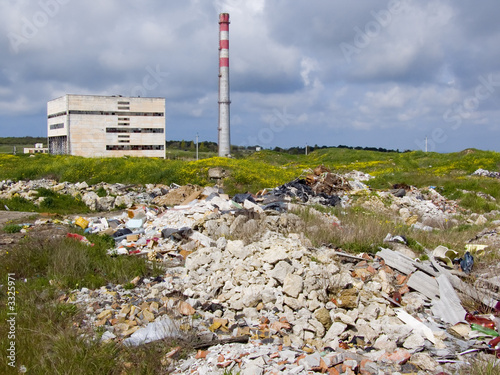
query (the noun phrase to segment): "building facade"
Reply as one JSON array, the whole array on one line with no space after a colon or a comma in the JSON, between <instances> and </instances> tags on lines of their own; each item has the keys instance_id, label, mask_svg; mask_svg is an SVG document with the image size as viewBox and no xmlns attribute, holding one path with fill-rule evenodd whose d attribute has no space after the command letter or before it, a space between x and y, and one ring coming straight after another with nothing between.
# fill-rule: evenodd
<instances>
[{"instance_id":1,"label":"building facade","mask_svg":"<svg viewBox=\"0 0 500 375\"><path fill-rule=\"evenodd\" d=\"M165 157L165 98L152 98L109 96L77 95L67 95L50 101L47 105L48 123L48 136L49 154L64 154L88 157L116 157L127 156L150 157Z\"/></svg>"},{"instance_id":2,"label":"building facade","mask_svg":"<svg viewBox=\"0 0 500 375\"><path fill-rule=\"evenodd\" d=\"M43 143L36 143L34 148L24 148L24 154L33 154L44 153L48 153L48 148L44 148L43 145Z\"/></svg>"}]
</instances>

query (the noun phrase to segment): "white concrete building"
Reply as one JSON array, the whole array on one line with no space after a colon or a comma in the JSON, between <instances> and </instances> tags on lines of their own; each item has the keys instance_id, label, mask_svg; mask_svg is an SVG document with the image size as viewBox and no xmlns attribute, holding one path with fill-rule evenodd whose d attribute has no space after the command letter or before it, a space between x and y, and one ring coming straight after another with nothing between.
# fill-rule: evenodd
<instances>
[{"instance_id":1,"label":"white concrete building","mask_svg":"<svg viewBox=\"0 0 500 375\"><path fill-rule=\"evenodd\" d=\"M125 155L143 157L165 157L165 98L157 98L81 95L67 95L50 101L47 105L48 121L48 133L49 153L54 154L64 154L88 157L120 157Z\"/></svg>"},{"instance_id":2,"label":"white concrete building","mask_svg":"<svg viewBox=\"0 0 500 375\"><path fill-rule=\"evenodd\" d=\"M34 148L24 148L24 154L31 154L44 153L48 153L48 148L44 148L43 145L43 143L36 143Z\"/></svg>"}]
</instances>

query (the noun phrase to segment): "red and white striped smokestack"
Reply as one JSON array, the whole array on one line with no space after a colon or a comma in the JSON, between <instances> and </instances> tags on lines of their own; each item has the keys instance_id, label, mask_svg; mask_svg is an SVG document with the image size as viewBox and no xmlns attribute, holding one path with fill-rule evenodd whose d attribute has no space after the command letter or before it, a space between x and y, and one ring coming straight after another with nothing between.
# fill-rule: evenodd
<instances>
[{"instance_id":1,"label":"red and white striped smokestack","mask_svg":"<svg viewBox=\"0 0 500 375\"><path fill-rule=\"evenodd\" d=\"M221 13L219 16L219 96L219 112L218 135L218 155L224 157L230 155L230 109L229 80L229 13Z\"/></svg>"}]
</instances>

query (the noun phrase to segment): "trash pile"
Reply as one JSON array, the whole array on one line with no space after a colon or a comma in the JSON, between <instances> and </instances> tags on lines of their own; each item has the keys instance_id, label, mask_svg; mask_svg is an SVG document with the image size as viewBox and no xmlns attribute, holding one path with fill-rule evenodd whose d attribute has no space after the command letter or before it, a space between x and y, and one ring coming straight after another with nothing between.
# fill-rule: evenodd
<instances>
[{"instance_id":1,"label":"trash pile","mask_svg":"<svg viewBox=\"0 0 500 375\"><path fill-rule=\"evenodd\" d=\"M478 169L471 175L474 176L478 176L494 178L500 178L500 174L499 172L495 172L482 169Z\"/></svg>"},{"instance_id":2,"label":"trash pile","mask_svg":"<svg viewBox=\"0 0 500 375\"><path fill-rule=\"evenodd\" d=\"M305 203L315 204L319 204L327 206L344 206L348 205L348 192L369 191L369 187L360 181L367 181L371 176L361 173L363 172L354 171L349 174L344 176L333 173L324 166L319 166L305 175L305 178L299 178L274 189L271 194L278 197L285 196L296 198Z\"/></svg>"},{"instance_id":3,"label":"trash pile","mask_svg":"<svg viewBox=\"0 0 500 375\"><path fill-rule=\"evenodd\" d=\"M108 285L96 290L84 288L73 291L61 300L80 306L86 315L79 325L83 331L93 330L104 341L112 340L133 346L157 340L193 336L197 353L185 360L176 360L177 349L163 357L164 370L177 374L222 374L226 371L244 374L308 374L321 373L348 374L413 373L455 373L477 351L500 355L499 339L500 285L497 275L477 275L474 286L463 281L473 271L474 259L497 235L496 231L481 232L468 246L464 257L442 245L429 254L429 261L416 259L403 236L388 234L384 241L386 246L376 254L351 255L328 247L315 248L304 235L305 223L294 212L311 203L333 206L352 204L351 196L369 188L363 183L370 177L359 172L341 176L319 167L304 177L256 195L239 194L231 198L216 187L149 185L145 187L99 184L104 190L115 192L113 207L119 197L128 197L126 210L114 214L75 217L62 221L82 228L85 233L100 233L114 237L115 247L109 250L110 256L143 256L167 265L165 274L154 279L137 278L124 285ZM423 191L410 186L398 185L362 202L371 208L389 210L417 230L444 228L458 209L455 202L447 200L432 188ZM97 187L84 184L57 184L45 180L20 183L0 182L0 196L32 196L38 186L94 198L85 200L97 208L102 207ZM492 313L484 314L466 310L460 301L464 296L479 305L487 306ZM328 226L342 226L340 218L311 209ZM86 242L85 235L75 239Z\"/></svg>"}]
</instances>

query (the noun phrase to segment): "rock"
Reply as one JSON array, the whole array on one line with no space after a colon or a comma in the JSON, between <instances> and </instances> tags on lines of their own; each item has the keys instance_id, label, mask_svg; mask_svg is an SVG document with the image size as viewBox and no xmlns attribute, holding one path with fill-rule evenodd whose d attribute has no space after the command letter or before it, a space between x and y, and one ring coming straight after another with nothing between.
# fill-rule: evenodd
<instances>
[{"instance_id":1,"label":"rock","mask_svg":"<svg viewBox=\"0 0 500 375\"><path fill-rule=\"evenodd\" d=\"M345 330L347 326L348 325L338 322L334 322L329 329L323 339L324 342L328 342L333 340L339 337Z\"/></svg>"},{"instance_id":2,"label":"rock","mask_svg":"<svg viewBox=\"0 0 500 375\"><path fill-rule=\"evenodd\" d=\"M266 250L264 254L261 259L262 261L273 265L281 261L285 260L288 256L286 248L282 247L284 246L272 246L270 249Z\"/></svg>"},{"instance_id":3,"label":"rock","mask_svg":"<svg viewBox=\"0 0 500 375\"><path fill-rule=\"evenodd\" d=\"M165 195L154 198L152 202L160 206L173 206L182 204L186 199L194 193L203 191L201 187L194 185L187 185L176 188L169 190L167 194Z\"/></svg>"},{"instance_id":4,"label":"rock","mask_svg":"<svg viewBox=\"0 0 500 375\"><path fill-rule=\"evenodd\" d=\"M476 225L481 226L487 224L488 221L484 215L479 215L479 216L474 223Z\"/></svg>"},{"instance_id":5,"label":"rock","mask_svg":"<svg viewBox=\"0 0 500 375\"><path fill-rule=\"evenodd\" d=\"M284 280L283 287L283 292L289 296L295 298L299 297L298 296L300 292L301 294L303 287L303 280L300 276L292 274L288 274L285 278Z\"/></svg>"},{"instance_id":6,"label":"rock","mask_svg":"<svg viewBox=\"0 0 500 375\"><path fill-rule=\"evenodd\" d=\"M315 318L323 325L326 330L329 330L332 324L332 319L331 319L329 311L325 308L319 308L314 314Z\"/></svg>"},{"instance_id":7,"label":"rock","mask_svg":"<svg viewBox=\"0 0 500 375\"><path fill-rule=\"evenodd\" d=\"M354 288L349 288L351 289L345 289L340 292L338 298L336 299L336 303L339 308L343 308L352 309L356 308L358 305L358 295L359 291L358 290Z\"/></svg>"},{"instance_id":8,"label":"rock","mask_svg":"<svg viewBox=\"0 0 500 375\"><path fill-rule=\"evenodd\" d=\"M425 342L424 338L419 334L415 333L411 335L403 342L403 347L410 350L413 350L421 347L424 346Z\"/></svg>"},{"instance_id":9,"label":"rock","mask_svg":"<svg viewBox=\"0 0 500 375\"><path fill-rule=\"evenodd\" d=\"M82 198L83 203L91 210L93 211L97 210L99 197L95 192L88 192L83 195Z\"/></svg>"},{"instance_id":10,"label":"rock","mask_svg":"<svg viewBox=\"0 0 500 375\"><path fill-rule=\"evenodd\" d=\"M240 240L236 240L238 241L227 241L227 244L225 250L235 257L243 260L248 257L251 253L247 247L246 249L244 242Z\"/></svg>"},{"instance_id":11,"label":"rock","mask_svg":"<svg viewBox=\"0 0 500 375\"><path fill-rule=\"evenodd\" d=\"M114 205L116 207L131 208L134 203L133 198L127 195L120 195L115 198Z\"/></svg>"},{"instance_id":12,"label":"rock","mask_svg":"<svg viewBox=\"0 0 500 375\"><path fill-rule=\"evenodd\" d=\"M411 356L411 358L410 362L418 367L423 370L426 371L434 372L439 364L436 360L431 357L428 353L416 353Z\"/></svg>"},{"instance_id":13,"label":"rock","mask_svg":"<svg viewBox=\"0 0 500 375\"><path fill-rule=\"evenodd\" d=\"M381 350L385 350L387 353L391 353L395 351L397 348L396 342L391 340L388 335L384 334L379 337L375 342L373 346L377 349Z\"/></svg>"},{"instance_id":14,"label":"rock","mask_svg":"<svg viewBox=\"0 0 500 375\"><path fill-rule=\"evenodd\" d=\"M155 320L155 317L153 313L148 310L143 310L143 316L146 321L151 322Z\"/></svg>"},{"instance_id":15,"label":"rock","mask_svg":"<svg viewBox=\"0 0 500 375\"><path fill-rule=\"evenodd\" d=\"M283 284L285 279L287 275L293 273L294 269L292 265L285 261L279 261L275 266L273 270L270 272L270 276L277 280L280 284Z\"/></svg>"},{"instance_id":16,"label":"rock","mask_svg":"<svg viewBox=\"0 0 500 375\"><path fill-rule=\"evenodd\" d=\"M183 301L182 300L179 304L178 309L181 314L184 315L188 316L193 315L197 312L196 311L190 304Z\"/></svg>"},{"instance_id":17,"label":"rock","mask_svg":"<svg viewBox=\"0 0 500 375\"><path fill-rule=\"evenodd\" d=\"M216 243L216 247L221 250L225 250L227 245L228 241L226 238L222 237L218 239L217 239Z\"/></svg>"},{"instance_id":18,"label":"rock","mask_svg":"<svg viewBox=\"0 0 500 375\"><path fill-rule=\"evenodd\" d=\"M303 307L304 307L303 303L301 303L298 299L286 296L284 298L284 303L293 310L296 311L297 311Z\"/></svg>"},{"instance_id":19,"label":"rock","mask_svg":"<svg viewBox=\"0 0 500 375\"><path fill-rule=\"evenodd\" d=\"M383 354L379 359L380 362L393 363L401 365L405 363L410 359L411 355L407 350L403 349L397 349L397 350Z\"/></svg>"}]
</instances>

